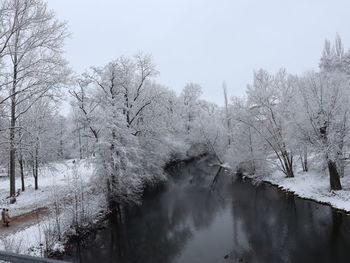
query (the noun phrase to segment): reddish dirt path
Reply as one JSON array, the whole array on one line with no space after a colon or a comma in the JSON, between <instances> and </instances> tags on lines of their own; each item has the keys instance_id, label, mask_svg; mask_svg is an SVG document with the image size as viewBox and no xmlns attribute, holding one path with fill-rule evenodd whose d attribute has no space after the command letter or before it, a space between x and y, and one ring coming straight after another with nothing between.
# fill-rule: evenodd
<instances>
[{"instance_id":1,"label":"reddish dirt path","mask_svg":"<svg viewBox=\"0 0 350 263\"><path fill-rule=\"evenodd\" d=\"M1 220L0 231L0 237L3 237L16 232L24 229L37 223L41 221L43 217L45 217L49 214L49 210L46 208L40 208L33 211L11 218L10 226L9 227L3 226L2 222Z\"/></svg>"}]
</instances>

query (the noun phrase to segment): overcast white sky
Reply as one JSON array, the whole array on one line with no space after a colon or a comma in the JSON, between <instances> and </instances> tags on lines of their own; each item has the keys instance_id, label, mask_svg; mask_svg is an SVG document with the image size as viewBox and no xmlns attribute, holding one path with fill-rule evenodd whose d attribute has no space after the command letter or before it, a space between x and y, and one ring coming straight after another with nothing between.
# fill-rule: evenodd
<instances>
[{"instance_id":1,"label":"overcast white sky","mask_svg":"<svg viewBox=\"0 0 350 263\"><path fill-rule=\"evenodd\" d=\"M59 18L68 22L72 37L67 42L67 58L71 63L73 69L80 73L92 65L101 66L121 55L132 55L140 50L152 54L160 72L158 82L179 92L187 82L198 82L203 88L203 98L223 105L222 82L226 81L230 95L241 96L245 94L246 84L251 81L253 71L263 67L273 72L283 67L292 73L299 73L311 69L317 69L325 38L333 39L337 31L341 35L347 51L350 43L350 1L346 0L187 0L48 0L49 7L54 10Z\"/></svg>"}]
</instances>

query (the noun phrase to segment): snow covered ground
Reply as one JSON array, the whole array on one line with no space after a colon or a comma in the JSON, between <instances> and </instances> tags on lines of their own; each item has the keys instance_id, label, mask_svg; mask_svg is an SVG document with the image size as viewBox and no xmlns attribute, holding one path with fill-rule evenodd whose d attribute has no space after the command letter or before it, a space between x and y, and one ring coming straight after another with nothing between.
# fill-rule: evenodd
<instances>
[{"instance_id":1,"label":"snow covered ground","mask_svg":"<svg viewBox=\"0 0 350 263\"><path fill-rule=\"evenodd\" d=\"M64 161L50 164L39 170L39 190L34 190L34 178L29 174L25 179L26 190L19 195L15 204L10 205L8 197L9 195L9 180L7 177L0 179L0 208L4 207L9 208L12 217L27 213L39 208L46 207L53 202L53 196L55 192L60 192L65 190L69 184L73 175L74 168L82 175L82 177L86 183L89 180L93 172L93 166L89 160L76 161L74 164L72 160L66 160ZM20 178L17 178L16 183L16 188L20 190L21 186Z\"/></svg>"},{"instance_id":2,"label":"snow covered ground","mask_svg":"<svg viewBox=\"0 0 350 263\"><path fill-rule=\"evenodd\" d=\"M44 231L49 228L50 224L54 224L53 218L48 216L49 212L48 208L52 205L57 196L63 200L68 197L73 177L79 174L84 184L88 183L94 171L94 166L92 160L85 160L79 161L67 160L62 162L52 163L42 168L39 172L39 190L34 190L34 178L29 175L25 178L26 190L19 195L15 204L9 204L9 178L0 178L0 208L5 207L9 209L10 215L14 220L13 224L8 228L4 228L0 225L0 250L8 250L20 253L30 254L42 256L43 254ZM21 188L20 177L16 181L16 188ZM44 213L35 211L47 211ZM60 247L55 248L60 250ZM38 218L35 218L36 214ZM15 222L16 220L21 222ZM55 245L60 246L60 244Z\"/></svg>"},{"instance_id":3,"label":"snow covered ground","mask_svg":"<svg viewBox=\"0 0 350 263\"><path fill-rule=\"evenodd\" d=\"M281 171L276 171L264 177L263 180L271 183L286 191L291 192L300 197L314 200L319 202L326 203L334 207L345 211L350 212L350 176L344 176L341 180L343 190L337 191L330 191L330 187L329 176L325 170L325 172L314 170L307 172L296 172L294 178L287 178Z\"/></svg>"}]
</instances>

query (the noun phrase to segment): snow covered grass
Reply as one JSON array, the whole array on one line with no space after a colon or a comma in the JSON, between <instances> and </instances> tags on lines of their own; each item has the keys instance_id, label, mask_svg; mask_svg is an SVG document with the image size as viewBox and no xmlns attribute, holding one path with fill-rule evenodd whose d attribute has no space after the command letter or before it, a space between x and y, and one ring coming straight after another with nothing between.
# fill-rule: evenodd
<instances>
[{"instance_id":1,"label":"snow covered grass","mask_svg":"<svg viewBox=\"0 0 350 263\"><path fill-rule=\"evenodd\" d=\"M276 171L270 174L266 175L263 179L264 181L269 182L277 186L281 189L291 192L300 197L314 200L320 202L328 204L335 208L350 212L350 176L346 175L340 179L344 190L336 191L331 191L330 189L329 174L325 171L316 170L312 170L308 172L296 172L294 178L287 178L281 171Z\"/></svg>"},{"instance_id":2,"label":"snow covered grass","mask_svg":"<svg viewBox=\"0 0 350 263\"><path fill-rule=\"evenodd\" d=\"M65 161L52 163L40 169L39 176L39 190L34 190L34 180L32 176L28 176L25 180L26 186L25 192L20 192L16 204L9 204L8 194L9 182L8 178L2 178L0 182L0 203L1 207L9 208L11 217L23 216L20 221L13 224L2 233L0 231L0 250L9 250L13 252L44 256L44 251L49 247L54 250L62 250L62 244L53 238L54 234L50 235L48 231L54 231L57 224L56 218L59 218L61 235L71 232L72 218L75 212L72 204L74 189L74 181L78 176L79 184L79 192L83 187L87 193L90 190L89 185L90 179L94 172L94 165L92 160L83 160L79 161L67 160ZM93 217L98 213L99 205L102 201L97 197L91 198L87 195L84 203L86 212ZM46 209L50 214L45 214L35 219L35 215L26 221L26 215L39 209ZM58 202L60 207L59 215L54 215L53 204ZM16 181L16 187L20 189L20 177Z\"/></svg>"},{"instance_id":3,"label":"snow covered grass","mask_svg":"<svg viewBox=\"0 0 350 263\"><path fill-rule=\"evenodd\" d=\"M43 234L44 225L48 224L49 220L45 220L37 224L35 224L24 229L16 232L6 237L1 239L0 245L0 249L3 250L15 252L17 253L28 254L39 256L43 256L44 245L44 232Z\"/></svg>"},{"instance_id":4,"label":"snow covered grass","mask_svg":"<svg viewBox=\"0 0 350 263\"><path fill-rule=\"evenodd\" d=\"M25 178L26 190L19 195L15 204L9 205L9 178L2 178L0 182L0 207L4 207L9 208L12 217L24 214L40 208L47 207L53 202L53 195L55 192L59 192L67 190L67 188L73 175L73 167L76 166L78 170L83 176L84 181L86 182L90 179L93 172L94 171L93 166L89 160L76 161L74 164L72 160L65 160L65 161L49 164L39 170L39 190L34 190L34 178L30 174ZM16 178L16 188L20 189L21 185L20 178Z\"/></svg>"}]
</instances>

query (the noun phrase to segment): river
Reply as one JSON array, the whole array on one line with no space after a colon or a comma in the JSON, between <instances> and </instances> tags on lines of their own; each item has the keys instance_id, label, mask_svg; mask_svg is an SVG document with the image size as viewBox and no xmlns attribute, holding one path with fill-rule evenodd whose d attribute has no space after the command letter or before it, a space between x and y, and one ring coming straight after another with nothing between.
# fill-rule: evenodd
<instances>
[{"instance_id":1,"label":"river","mask_svg":"<svg viewBox=\"0 0 350 263\"><path fill-rule=\"evenodd\" d=\"M350 262L350 217L327 206L288 195L267 184L254 185L248 180L238 179L234 180L223 172L213 189L210 186L218 168L209 166L210 161L206 159L179 164L168 170L169 181L164 189L158 193L146 197L141 207L130 209L123 224L119 223L113 218L108 221L106 228L90 235L84 242L74 244L69 260L82 263L109 262L124 263L198 263L245 262L270 263L279 262L297 263Z\"/></svg>"}]
</instances>

